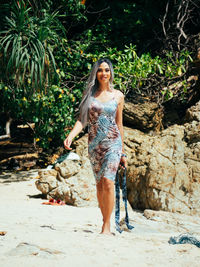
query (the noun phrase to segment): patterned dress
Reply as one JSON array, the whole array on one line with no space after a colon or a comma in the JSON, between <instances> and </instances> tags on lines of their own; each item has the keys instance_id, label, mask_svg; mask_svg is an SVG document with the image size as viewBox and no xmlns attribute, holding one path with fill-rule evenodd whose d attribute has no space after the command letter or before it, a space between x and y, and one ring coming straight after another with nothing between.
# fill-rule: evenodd
<instances>
[{"instance_id":1,"label":"patterned dress","mask_svg":"<svg viewBox=\"0 0 200 267\"><path fill-rule=\"evenodd\" d=\"M122 148L122 142L120 133L117 125L115 120L117 108L117 103L114 98L104 103L99 101L95 98L91 97L89 108L88 138L88 152L94 175L97 183L99 182L101 178L105 177L113 181L115 180L116 174L119 164L121 156Z\"/></svg>"}]
</instances>

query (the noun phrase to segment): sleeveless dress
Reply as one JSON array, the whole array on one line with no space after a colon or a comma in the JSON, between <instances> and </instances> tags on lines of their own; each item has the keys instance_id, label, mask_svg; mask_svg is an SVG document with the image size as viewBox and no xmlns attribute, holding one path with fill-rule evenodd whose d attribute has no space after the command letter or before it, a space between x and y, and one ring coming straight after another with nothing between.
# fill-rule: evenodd
<instances>
[{"instance_id":1,"label":"sleeveless dress","mask_svg":"<svg viewBox=\"0 0 200 267\"><path fill-rule=\"evenodd\" d=\"M89 157L95 178L97 183L99 182L101 178L105 177L115 182L116 173L120 162L122 150L122 142L120 133L117 125L115 120L118 103L114 98L106 102L101 102L92 96L91 95L91 99L88 112L88 151Z\"/></svg>"}]
</instances>

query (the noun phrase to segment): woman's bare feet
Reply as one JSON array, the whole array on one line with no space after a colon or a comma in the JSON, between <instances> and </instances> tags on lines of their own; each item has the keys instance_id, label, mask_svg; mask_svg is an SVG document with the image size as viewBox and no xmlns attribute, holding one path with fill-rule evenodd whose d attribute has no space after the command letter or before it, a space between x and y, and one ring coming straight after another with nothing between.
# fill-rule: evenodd
<instances>
[{"instance_id":1,"label":"woman's bare feet","mask_svg":"<svg viewBox=\"0 0 200 267\"><path fill-rule=\"evenodd\" d=\"M103 223L101 234L111 235L110 227L110 223Z\"/></svg>"}]
</instances>

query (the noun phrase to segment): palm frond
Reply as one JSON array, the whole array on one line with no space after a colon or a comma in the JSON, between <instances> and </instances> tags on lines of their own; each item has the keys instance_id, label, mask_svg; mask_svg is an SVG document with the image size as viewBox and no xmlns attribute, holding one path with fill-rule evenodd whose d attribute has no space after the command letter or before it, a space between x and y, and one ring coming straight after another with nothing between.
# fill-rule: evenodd
<instances>
[{"instance_id":1,"label":"palm frond","mask_svg":"<svg viewBox=\"0 0 200 267\"><path fill-rule=\"evenodd\" d=\"M40 18L31 15L32 7L29 2L22 0L17 0L11 7L11 11L8 18L7 12L4 19L5 24L3 28L5 30L0 32L0 48L4 56L6 64L5 66L7 78L9 79L8 75L14 77L17 86L24 86L23 83L26 77L30 77L32 81L32 86L41 87L45 85L49 80L48 76L52 73L52 69L56 72L56 62L51 44L54 45L59 42L58 30L64 31L64 29L57 18L60 12L56 11L50 14L42 10L40 14L42 14Z\"/></svg>"}]
</instances>

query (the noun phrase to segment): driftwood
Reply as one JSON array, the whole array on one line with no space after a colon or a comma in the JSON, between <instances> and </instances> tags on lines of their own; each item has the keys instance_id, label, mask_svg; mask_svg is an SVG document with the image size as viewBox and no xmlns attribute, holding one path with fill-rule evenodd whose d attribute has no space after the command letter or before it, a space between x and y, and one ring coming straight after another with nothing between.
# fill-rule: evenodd
<instances>
[{"instance_id":1,"label":"driftwood","mask_svg":"<svg viewBox=\"0 0 200 267\"><path fill-rule=\"evenodd\" d=\"M35 147L33 141L34 124L30 123L28 123L24 125L17 125L17 128L14 128L14 130L11 135L16 137L11 137L10 130L10 125L13 119L9 119L6 124L6 135L0 137L0 167L4 169L6 168L13 169L11 168L19 169L30 168L36 166L39 158L39 153L40 153L42 149L38 148ZM8 139L3 139L6 138Z\"/></svg>"},{"instance_id":2,"label":"driftwood","mask_svg":"<svg viewBox=\"0 0 200 267\"><path fill-rule=\"evenodd\" d=\"M0 161L0 165L7 163L12 159L18 160L22 161L20 160L27 160L38 159L39 155L38 157L38 153L29 153L21 155L16 155L2 160Z\"/></svg>"},{"instance_id":3,"label":"driftwood","mask_svg":"<svg viewBox=\"0 0 200 267\"><path fill-rule=\"evenodd\" d=\"M19 155L25 156L27 154L34 153L38 151L34 148L34 147L32 143L24 142L20 142L16 140L16 142L15 143L15 139L10 139L8 140L0 141L0 160L1 160L13 157Z\"/></svg>"},{"instance_id":4,"label":"driftwood","mask_svg":"<svg viewBox=\"0 0 200 267\"><path fill-rule=\"evenodd\" d=\"M1 148L0 155L0 160L7 158L9 158L19 155L19 156L22 155L31 154L35 152L35 150L31 150L27 148L20 149L22 150L16 149L11 148L9 149L2 150Z\"/></svg>"},{"instance_id":5,"label":"driftwood","mask_svg":"<svg viewBox=\"0 0 200 267\"><path fill-rule=\"evenodd\" d=\"M0 140L12 137L10 135L10 127L12 120L12 118L8 118L10 119L6 122L6 135L2 135L0 136Z\"/></svg>"},{"instance_id":6,"label":"driftwood","mask_svg":"<svg viewBox=\"0 0 200 267\"><path fill-rule=\"evenodd\" d=\"M0 141L0 146L2 148L0 149L5 148L6 151L9 148L17 148L15 149L19 148L17 149L24 148L34 148L33 144L31 143L23 142L19 142L19 140L16 140L16 143L14 139L9 139L11 140L4 140Z\"/></svg>"}]
</instances>

